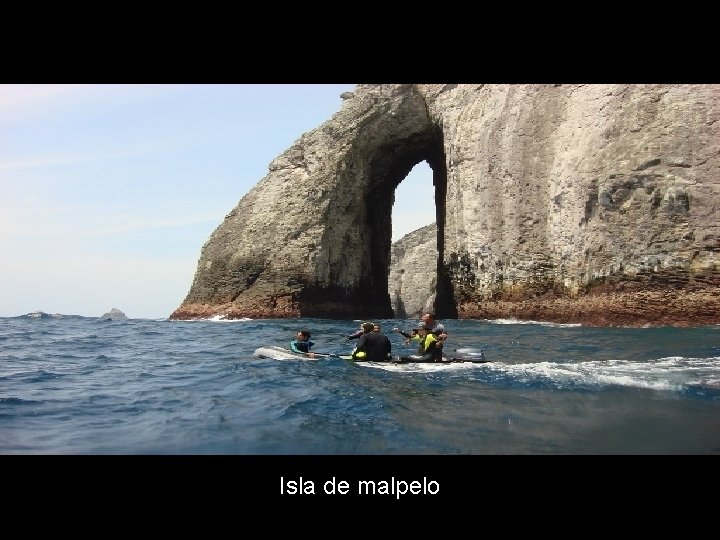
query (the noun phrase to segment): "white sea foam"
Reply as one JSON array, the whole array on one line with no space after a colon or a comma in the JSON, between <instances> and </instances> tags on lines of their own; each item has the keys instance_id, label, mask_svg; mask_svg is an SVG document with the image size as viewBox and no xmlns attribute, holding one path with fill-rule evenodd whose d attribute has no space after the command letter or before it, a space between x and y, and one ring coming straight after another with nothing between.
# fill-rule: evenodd
<instances>
[{"instance_id":1,"label":"white sea foam","mask_svg":"<svg viewBox=\"0 0 720 540\"><path fill-rule=\"evenodd\" d=\"M441 363L433 363L429 362L423 363L403 363L381 362L362 362L357 365L382 369L389 371L400 372L443 372L460 371L488 365L484 363L463 362Z\"/></svg>"},{"instance_id":2,"label":"white sea foam","mask_svg":"<svg viewBox=\"0 0 720 540\"><path fill-rule=\"evenodd\" d=\"M691 387L699 387L720 389L720 357L701 358L667 357L643 362L623 360L593 361L574 363L542 362L515 364L508 364L500 362L476 363L406 363L400 364L367 362L360 365L367 367L382 369L387 371L413 373L462 372L481 369L485 374L495 372L508 375L517 382L528 384L534 384L545 381L560 389L572 389L585 386L597 386L601 387L616 386L662 391L679 392Z\"/></svg>"},{"instance_id":3,"label":"white sea foam","mask_svg":"<svg viewBox=\"0 0 720 540\"><path fill-rule=\"evenodd\" d=\"M522 320L511 318L507 319L503 318L504 319L481 319L489 324L510 325L535 325L551 327L581 327L582 325L578 323L559 323L529 320Z\"/></svg>"},{"instance_id":4,"label":"white sea foam","mask_svg":"<svg viewBox=\"0 0 720 540\"><path fill-rule=\"evenodd\" d=\"M623 360L593 361L574 363L543 362L516 364L488 364L491 369L497 369L510 375L518 381L529 383L544 379L549 380L561 388L570 388L580 385L621 386L659 390L679 391L692 386L720 388L720 364L717 357L704 358L668 357L642 362Z\"/></svg>"},{"instance_id":5,"label":"white sea foam","mask_svg":"<svg viewBox=\"0 0 720 540\"><path fill-rule=\"evenodd\" d=\"M224 322L222 323L247 322L255 320L251 318L246 318L228 319L221 315L217 315L207 318L185 319L178 319L178 321L183 322L195 322L199 321L204 322Z\"/></svg>"}]
</instances>

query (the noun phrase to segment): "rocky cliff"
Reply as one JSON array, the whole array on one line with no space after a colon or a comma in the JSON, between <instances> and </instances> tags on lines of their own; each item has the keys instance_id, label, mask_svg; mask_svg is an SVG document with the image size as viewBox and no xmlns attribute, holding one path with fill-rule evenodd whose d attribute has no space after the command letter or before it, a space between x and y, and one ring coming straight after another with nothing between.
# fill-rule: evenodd
<instances>
[{"instance_id":1,"label":"rocky cliff","mask_svg":"<svg viewBox=\"0 0 720 540\"><path fill-rule=\"evenodd\" d=\"M720 321L720 273L718 269L720 222L720 85L359 85L330 120L303 136L270 164L268 173L227 216L203 247L191 290L171 318L206 317L219 314L229 317L310 317L357 318L393 316L391 290L387 290L391 261L391 214L395 188L416 163L426 160L434 172L437 256L435 309L440 317L485 318L510 317L601 325L716 324Z\"/></svg>"}]
</instances>

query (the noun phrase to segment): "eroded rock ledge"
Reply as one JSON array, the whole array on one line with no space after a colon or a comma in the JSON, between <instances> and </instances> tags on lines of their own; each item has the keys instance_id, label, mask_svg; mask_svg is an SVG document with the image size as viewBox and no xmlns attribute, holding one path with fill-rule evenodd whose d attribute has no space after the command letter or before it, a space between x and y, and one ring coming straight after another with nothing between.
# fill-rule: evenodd
<instances>
[{"instance_id":1,"label":"eroded rock ledge","mask_svg":"<svg viewBox=\"0 0 720 540\"><path fill-rule=\"evenodd\" d=\"M551 294L532 299L518 300L499 300L487 302L464 302L461 306L460 318L494 319L507 318L608 327L634 327L667 326L686 327L718 324L717 315L720 305L720 295L717 288L683 289L660 288L656 290L645 290L620 292L598 287L586 294L575 298L557 297Z\"/></svg>"},{"instance_id":2,"label":"eroded rock ledge","mask_svg":"<svg viewBox=\"0 0 720 540\"><path fill-rule=\"evenodd\" d=\"M304 316L338 318L392 317L390 223L394 190L415 164L425 159L434 171L437 232L436 310L442 318L517 318L607 326L688 325L720 324L720 121L720 85L361 85L343 97L342 109L319 128L303 135L269 166L269 172L233 209L203 247L195 278L187 297L170 318L239 317L268 318Z\"/></svg>"}]
</instances>

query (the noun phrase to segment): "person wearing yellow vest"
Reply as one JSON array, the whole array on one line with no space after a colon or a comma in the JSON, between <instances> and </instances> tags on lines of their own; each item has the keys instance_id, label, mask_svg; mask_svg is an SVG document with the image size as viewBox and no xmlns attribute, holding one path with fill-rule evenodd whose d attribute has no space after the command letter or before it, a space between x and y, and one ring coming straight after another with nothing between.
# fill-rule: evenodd
<instances>
[{"instance_id":1,"label":"person wearing yellow vest","mask_svg":"<svg viewBox=\"0 0 720 540\"><path fill-rule=\"evenodd\" d=\"M447 337L447 333L443 324L437 321L435 313L431 312L424 312L421 317L421 321L425 323L428 327L428 330L435 335L437 342L437 347L441 349Z\"/></svg>"},{"instance_id":2,"label":"person wearing yellow vest","mask_svg":"<svg viewBox=\"0 0 720 540\"><path fill-rule=\"evenodd\" d=\"M397 358L401 362L442 362L442 350L438 345L439 342L437 338L431 331L430 326L423 322L418 324L419 345L417 355L401 356Z\"/></svg>"}]
</instances>

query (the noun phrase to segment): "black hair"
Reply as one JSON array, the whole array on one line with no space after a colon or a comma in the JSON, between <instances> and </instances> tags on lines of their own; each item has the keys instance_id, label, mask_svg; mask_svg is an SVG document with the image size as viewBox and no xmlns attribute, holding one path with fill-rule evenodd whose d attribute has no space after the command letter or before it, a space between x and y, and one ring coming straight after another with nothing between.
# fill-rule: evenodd
<instances>
[{"instance_id":1,"label":"black hair","mask_svg":"<svg viewBox=\"0 0 720 540\"><path fill-rule=\"evenodd\" d=\"M311 335L310 331L306 330L301 330L298 332L304 336L309 339L311 336Z\"/></svg>"}]
</instances>

